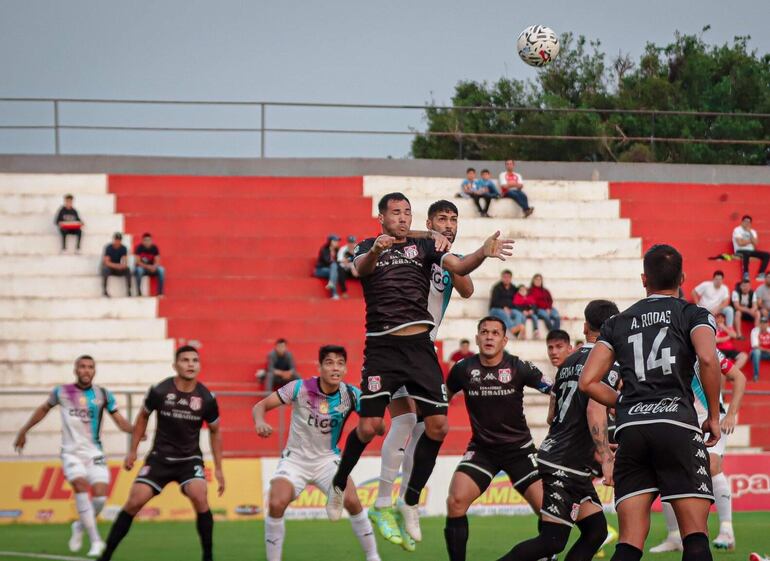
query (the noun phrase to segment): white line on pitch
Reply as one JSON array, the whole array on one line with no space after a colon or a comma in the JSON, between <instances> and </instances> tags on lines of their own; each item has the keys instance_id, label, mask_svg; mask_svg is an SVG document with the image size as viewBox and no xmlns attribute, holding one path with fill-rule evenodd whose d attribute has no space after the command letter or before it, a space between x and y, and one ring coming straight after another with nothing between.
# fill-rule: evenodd
<instances>
[{"instance_id":1,"label":"white line on pitch","mask_svg":"<svg viewBox=\"0 0 770 561\"><path fill-rule=\"evenodd\" d=\"M0 551L0 557L21 557L37 559L42 559L60 561L90 561L86 558L67 556L44 554L30 553L22 552Z\"/></svg>"}]
</instances>

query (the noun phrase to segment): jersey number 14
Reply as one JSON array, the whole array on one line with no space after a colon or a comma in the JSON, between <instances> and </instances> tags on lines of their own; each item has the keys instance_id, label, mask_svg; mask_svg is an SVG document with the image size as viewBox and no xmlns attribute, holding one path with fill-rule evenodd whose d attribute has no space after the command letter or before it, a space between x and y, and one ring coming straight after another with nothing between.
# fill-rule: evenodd
<instances>
[{"instance_id":1,"label":"jersey number 14","mask_svg":"<svg viewBox=\"0 0 770 561\"><path fill-rule=\"evenodd\" d=\"M627 341L633 345L635 373L639 381L645 381L647 373L660 367L664 375L672 375L672 365L676 363L676 357L671 355L671 347L661 347L667 335L668 330L668 326L660 329L654 340L650 351L645 362L643 354L643 334L639 333L629 336Z\"/></svg>"}]
</instances>

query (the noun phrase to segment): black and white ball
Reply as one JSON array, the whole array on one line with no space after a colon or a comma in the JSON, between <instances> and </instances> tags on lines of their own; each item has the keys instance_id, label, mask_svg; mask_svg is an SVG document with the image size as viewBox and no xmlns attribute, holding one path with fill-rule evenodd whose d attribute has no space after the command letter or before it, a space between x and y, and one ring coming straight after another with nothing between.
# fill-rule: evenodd
<instances>
[{"instance_id":1,"label":"black and white ball","mask_svg":"<svg viewBox=\"0 0 770 561\"><path fill-rule=\"evenodd\" d=\"M541 67L546 65L558 55L559 51L559 43L557 35L551 28L540 25L534 25L526 28L519 36L517 42L517 50L520 57L525 63L532 66Z\"/></svg>"}]
</instances>

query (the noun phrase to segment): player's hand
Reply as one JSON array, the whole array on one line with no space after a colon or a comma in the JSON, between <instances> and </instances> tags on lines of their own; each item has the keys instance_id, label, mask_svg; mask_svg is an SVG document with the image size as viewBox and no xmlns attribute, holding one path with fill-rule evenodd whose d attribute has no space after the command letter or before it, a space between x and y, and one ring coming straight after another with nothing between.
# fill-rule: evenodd
<instances>
[{"instance_id":1,"label":"player's hand","mask_svg":"<svg viewBox=\"0 0 770 561\"><path fill-rule=\"evenodd\" d=\"M217 468L215 471L215 477L218 483L217 494L220 498L222 496L225 490L225 479L221 468Z\"/></svg>"},{"instance_id":2,"label":"player's hand","mask_svg":"<svg viewBox=\"0 0 770 561\"><path fill-rule=\"evenodd\" d=\"M267 438L272 434L273 430L272 426L266 422L256 423L256 431L260 437Z\"/></svg>"},{"instance_id":3,"label":"player's hand","mask_svg":"<svg viewBox=\"0 0 770 561\"><path fill-rule=\"evenodd\" d=\"M614 473L614 455L609 455L602 464L603 484L607 486L614 486L613 471Z\"/></svg>"},{"instance_id":4,"label":"player's hand","mask_svg":"<svg viewBox=\"0 0 770 561\"><path fill-rule=\"evenodd\" d=\"M123 466L126 471L130 471L132 470L137 458L137 453L132 451L127 454L124 460Z\"/></svg>"},{"instance_id":5,"label":"player's hand","mask_svg":"<svg viewBox=\"0 0 770 561\"><path fill-rule=\"evenodd\" d=\"M724 434L729 435L733 433L737 422L735 415L731 414L727 414L724 418L721 423L720 428Z\"/></svg>"},{"instance_id":6,"label":"player's hand","mask_svg":"<svg viewBox=\"0 0 770 561\"><path fill-rule=\"evenodd\" d=\"M704 444L708 447L712 447L717 444L721 436L721 430L719 420L715 418L707 418L701 426L704 436ZM708 434L708 439L705 438L706 434Z\"/></svg>"},{"instance_id":7,"label":"player's hand","mask_svg":"<svg viewBox=\"0 0 770 561\"><path fill-rule=\"evenodd\" d=\"M391 248L395 241L395 237L384 234L378 237L375 241L372 249L373 249L375 254L379 255L386 249Z\"/></svg>"},{"instance_id":8,"label":"player's hand","mask_svg":"<svg viewBox=\"0 0 770 561\"><path fill-rule=\"evenodd\" d=\"M511 256L514 240L508 239L500 239L500 230L485 240L485 242L483 247L484 257L493 257L504 261L506 256Z\"/></svg>"},{"instance_id":9,"label":"player's hand","mask_svg":"<svg viewBox=\"0 0 770 561\"><path fill-rule=\"evenodd\" d=\"M26 443L26 433L20 432L17 436L15 440L13 445L15 451L19 454L21 454Z\"/></svg>"},{"instance_id":10,"label":"player's hand","mask_svg":"<svg viewBox=\"0 0 770 561\"><path fill-rule=\"evenodd\" d=\"M435 250L438 252L445 252L451 250L451 242L442 234L436 231L431 231L431 236L435 244Z\"/></svg>"}]
</instances>

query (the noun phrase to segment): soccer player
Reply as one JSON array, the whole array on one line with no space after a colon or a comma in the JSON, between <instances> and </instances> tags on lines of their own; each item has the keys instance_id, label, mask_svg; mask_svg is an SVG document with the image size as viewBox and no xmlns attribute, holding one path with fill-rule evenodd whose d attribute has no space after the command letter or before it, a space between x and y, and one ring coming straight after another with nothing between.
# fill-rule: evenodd
<instances>
[{"instance_id":1,"label":"soccer player","mask_svg":"<svg viewBox=\"0 0 770 561\"><path fill-rule=\"evenodd\" d=\"M732 502L730 484L722 470L722 461L727 439L724 435L716 445L709 450L710 471L720 526L720 532L712 544L718 549L734 550L735 546L735 539L732 523ZM726 357L718 349L717 354L722 375L733 384L733 392L731 401L726 413L721 394L719 400L721 428L725 436L733 433L737 420L737 415L745 392L746 382L745 376L730 359ZM651 553L674 551L682 551L682 540L678 530L676 518L669 503L662 503L669 536L660 544L650 549ZM707 414L707 404L699 374L699 365L696 361L696 375L692 381L692 388L696 399L695 403L699 425L705 421Z\"/></svg>"},{"instance_id":2,"label":"soccer player","mask_svg":"<svg viewBox=\"0 0 770 561\"><path fill-rule=\"evenodd\" d=\"M108 412L117 426L124 432L131 433L131 424L120 414L112 393L102 387L93 385L96 369L95 361L91 356L81 355L74 363L75 383L55 387L46 401L35 410L30 418L19 431L14 443L15 448L20 454L25 446L28 431L43 420L53 407L60 405L62 427L61 446L61 457L64 476L73 488L79 520L73 522L69 548L73 553L81 550L84 531L88 534L91 546L87 556L98 557L104 549L104 544L98 532L96 518L106 504L110 475L100 439L101 423L104 410Z\"/></svg>"},{"instance_id":3,"label":"soccer player","mask_svg":"<svg viewBox=\"0 0 770 561\"><path fill-rule=\"evenodd\" d=\"M203 552L202 561L212 561L213 516L209 508L203 458L199 444L202 425L206 423L209 429L219 497L225 491L225 481L222 469L222 446L218 406L215 396L197 379L201 368L198 351L193 346L183 346L176 350L173 367L177 374L151 387L134 424L130 450L124 461L124 468L130 472L136 461L139 442L144 437L149 419L153 411L157 411L157 423L154 442L132 487L127 501L118 515L108 535L106 548L99 561L109 561L117 547L128 532L136 514L171 481L177 482L183 494L187 496L197 514L196 526Z\"/></svg>"},{"instance_id":4,"label":"soccer player","mask_svg":"<svg viewBox=\"0 0 770 561\"><path fill-rule=\"evenodd\" d=\"M673 506L683 540L683 561L707 561L712 559L707 534L707 516L713 499L706 447L715 445L720 437L718 397L720 378L715 342L716 322L708 311L678 298L678 291L684 280L681 254L670 245L655 245L644 254L642 280L648 296L604 323L598 342L592 349L580 376L579 389L600 403L616 409L617 423L615 437L619 445L614 468L615 502L620 524L620 536L612 561L637 561L641 559L650 524L650 509L657 495ZM707 403L708 417L699 427L691 385L696 358L700 364L700 374ZM620 395L601 381L617 358L622 384Z\"/></svg>"},{"instance_id":5,"label":"soccer player","mask_svg":"<svg viewBox=\"0 0 770 561\"><path fill-rule=\"evenodd\" d=\"M433 469L442 442L448 430L446 389L433 342L428 334L436 325L428 309L428 297L431 271L434 264L453 274L464 276L476 269L487 257L503 258L511 254L512 240L501 240L499 231L486 240L482 247L462 258L448 253L436 252L434 241L407 237L412 219L410 202L402 193L391 193L382 197L378 206L383 235L365 240L358 245L354 263L362 281L366 306L366 340L362 373L362 402L358 426L348 437L338 470L328 494L327 511L330 520L338 520L342 512L344 492L348 477L369 442L385 430L383 415L394 392L405 385L411 398L418 401L420 412L425 419L425 431L416 443L413 459L413 466L403 503L399 507L406 531L416 541L421 541L417 503L421 492Z\"/></svg>"},{"instance_id":6,"label":"soccer player","mask_svg":"<svg viewBox=\"0 0 770 561\"><path fill-rule=\"evenodd\" d=\"M319 376L290 382L255 405L253 412L256 429L259 436L266 438L272 434L274 428L264 420L265 412L288 404L292 406L292 416L289 439L270 483L268 512L265 522L265 544L268 561L280 561L285 534L284 513L290 502L297 498L308 484L313 483L324 492L329 488L339 462L338 443L345 423L352 412L359 409L360 389L341 382L346 373L347 352L343 346L326 345L319 349ZM380 561L372 527L358 498L354 484L350 479L345 491L344 505L350 514L351 525L364 551L367 561Z\"/></svg>"},{"instance_id":7,"label":"soccer player","mask_svg":"<svg viewBox=\"0 0 770 561\"><path fill-rule=\"evenodd\" d=\"M424 431L424 420L417 417L415 403L408 395L406 387L402 386L393 395L388 407L391 417L391 425L381 447L381 469L378 487L378 494L373 507L367 513L377 529L386 540L401 546L408 551L414 551L416 544L404 529L403 520L398 511L393 509L392 488L403 462L399 502L403 502L407 482L411 473L413 449ZM470 276L461 276L452 274L433 263L430 278L430 289L428 297L428 309L432 316L435 326L430 332L430 338L434 342L454 288L464 299L472 296L474 289ZM458 227L458 210L454 203L440 199L429 206L426 224L429 233L437 232L445 237L450 243L454 243ZM423 233L413 232L418 235Z\"/></svg>"},{"instance_id":8,"label":"soccer player","mask_svg":"<svg viewBox=\"0 0 770 561\"><path fill-rule=\"evenodd\" d=\"M484 492L498 472L503 471L508 475L512 485L525 499L535 512L539 513L544 497L536 462L536 450L523 411L523 391L527 386L546 394L550 392L552 382L544 377L541 371L532 364L507 353L504 349L508 341L505 324L499 317L487 316L478 322L476 339L479 353L456 364L449 373L447 384L449 399L460 391L464 393L471 424L472 436L467 449L452 478L447 499L447 515L444 533L450 561L465 561L469 533L467 509Z\"/></svg>"},{"instance_id":9,"label":"soccer player","mask_svg":"<svg viewBox=\"0 0 770 561\"><path fill-rule=\"evenodd\" d=\"M547 353L549 360L554 367L558 368L563 364L564 360L571 355L574 349L571 344L569 334L565 331L560 329L558 330L551 330L547 335L546 339ZM553 417L549 414L549 419Z\"/></svg>"}]
</instances>

